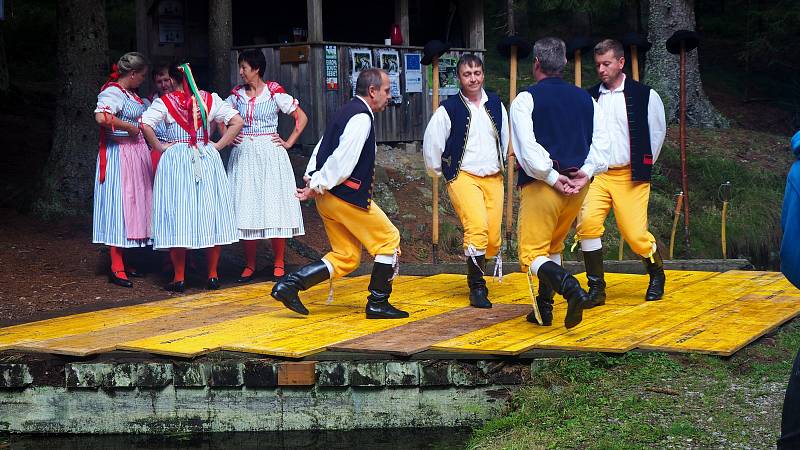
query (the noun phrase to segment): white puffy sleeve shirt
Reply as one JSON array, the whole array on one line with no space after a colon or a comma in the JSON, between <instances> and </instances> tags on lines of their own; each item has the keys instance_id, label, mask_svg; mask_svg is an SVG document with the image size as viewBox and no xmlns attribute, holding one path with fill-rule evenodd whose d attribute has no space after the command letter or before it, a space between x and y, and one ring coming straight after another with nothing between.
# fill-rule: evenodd
<instances>
[{"instance_id":1,"label":"white puffy sleeve shirt","mask_svg":"<svg viewBox=\"0 0 800 450\"><path fill-rule=\"evenodd\" d=\"M93 112L100 113L106 112L115 115L123 109L126 101L126 94L121 89L114 87L108 87L98 94L98 98L96 108Z\"/></svg>"},{"instance_id":2,"label":"white puffy sleeve shirt","mask_svg":"<svg viewBox=\"0 0 800 450\"><path fill-rule=\"evenodd\" d=\"M510 113L510 118L513 129L512 137L514 152L518 162L524 171L529 175L537 179L544 181L551 186L557 182L559 173L553 167L553 163L547 150L537 142L533 128L532 114L534 109L534 101L530 93L524 91L517 95L511 106ZM590 177L608 170L607 162L610 143L608 133L604 126L603 116L598 104L592 99L594 109L592 142L587 156L581 169Z\"/></svg>"},{"instance_id":3,"label":"white puffy sleeve shirt","mask_svg":"<svg viewBox=\"0 0 800 450\"><path fill-rule=\"evenodd\" d=\"M142 123L149 125L151 128L155 128L161 121L171 124L176 121L169 113L166 106L161 98L156 98L142 116ZM228 102L222 100L216 93L212 93L212 104L208 116L208 121L222 121L227 125L234 116L239 114Z\"/></svg>"},{"instance_id":4,"label":"white puffy sleeve shirt","mask_svg":"<svg viewBox=\"0 0 800 450\"><path fill-rule=\"evenodd\" d=\"M498 173L501 169L498 156L494 130L487 111L483 107L488 99L487 95L482 92L481 107L477 107L471 102L465 100L469 106L472 119L460 169L477 176L488 176ZM432 176L441 176L441 158L451 130L451 121L444 107L440 106L435 112L426 128L423 141L423 155L428 174ZM500 127L500 155L504 161L507 152L509 139L508 132L508 116L504 107L501 103L502 117L502 123Z\"/></svg>"}]
</instances>

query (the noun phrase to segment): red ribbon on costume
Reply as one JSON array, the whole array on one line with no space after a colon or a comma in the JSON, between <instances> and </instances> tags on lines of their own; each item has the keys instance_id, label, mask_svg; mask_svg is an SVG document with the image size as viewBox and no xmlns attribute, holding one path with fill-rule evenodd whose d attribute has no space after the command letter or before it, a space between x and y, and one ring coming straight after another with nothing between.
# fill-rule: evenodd
<instances>
[{"instance_id":1,"label":"red ribbon on costume","mask_svg":"<svg viewBox=\"0 0 800 450\"><path fill-rule=\"evenodd\" d=\"M190 137L189 144L193 146L197 146L197 131L201 124L193 109L193 96L185 91L175 91L161 97L170 114L181 128L188 133ZM208 92L200 91L207 106L210 111L213 98ZM203 135L204 144L208 144L208 131Z\"/></svg>"},{"instance_id":2,"label":"red ribbon on costume","mask_svg":"<svg viewBox=\"0 0 800 450\"><path fill-rule=\"evenodd\" d=\"M107 158L107 137L104 129L100 126L99 147L99 169L98 178L101 185L105 180L106 176ZM117 83L111 80L118 78L116 70L116 63L112 67L113 70L107 82L101 87L100 92L111 87L115 87L125 94L128 98L132 98L142 105L143 103L140 97L134 93L129 92ZM109 107L103 107L104 122L110 125L112 133L116 131L114 123L114 116Z\"/></svg>"}]
</instances>

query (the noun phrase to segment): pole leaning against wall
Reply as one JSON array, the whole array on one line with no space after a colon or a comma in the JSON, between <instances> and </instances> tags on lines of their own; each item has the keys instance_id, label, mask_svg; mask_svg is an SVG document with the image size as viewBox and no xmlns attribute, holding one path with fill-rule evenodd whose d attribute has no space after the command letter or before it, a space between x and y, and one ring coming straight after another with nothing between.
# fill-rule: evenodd
<instances>
[{"instance_id":1,"label":"pole leaning against wall","mask_svg":"<svg viewBox=\"0 0 800 450\"><path fill-rule=\"evenodd\" d=\"M451 48L450 44L437 40L432 40L425 44L423 57L421 61L422 65L432 65L432 113L434 113L439 106L439 58ZM438 249L439 231L439 180L437 176L432 176L432 236L431 257L434 264L438 263L438 257L437 253Z\"/></svg>"},{"instance_id":2,"label":"pole leaning against wall","mask_svg":"<svg viewBox=\"0 0 800 450\"><path fill-rule=\"evenodd\" d=\"M519 36L506 36L497 46L498 52L503 56L509 58L510 67L509 80L509 98L507 106L510 111L510 106L516 97L517 91L516 83L517 79L517 66L518 60L527 58L530 54L532 50L531 44L526 40ZM507 182L506 192L505 237L506 257L509 257L511 237L513 232L513 201L514 175L516 162L511 141L511 137L510 120L508 133L509 139L509 146L507 155L506 184Z\"/></svg>"}]
</instances>

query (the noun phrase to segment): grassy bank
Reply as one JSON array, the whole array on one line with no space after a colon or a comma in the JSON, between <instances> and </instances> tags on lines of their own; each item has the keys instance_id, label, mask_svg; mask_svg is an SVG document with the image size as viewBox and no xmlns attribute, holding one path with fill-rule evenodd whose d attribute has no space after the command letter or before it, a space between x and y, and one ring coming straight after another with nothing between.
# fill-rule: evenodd
<instances>
[{"instance_id":1,"label":"grassy bank","mask_svg":"<svg viewBox=\"0 0 800 450\"><path fill-rule=\"evenodd\" d=\"M800 323L794 322L727 359L702 355L669 355L661 353L630 353L623 356L608 356L602 354L547 360L534 371L532 383L513 398L506 414L474 432L469 448L508 449L558 448L619 449L667 448L773 448L780 432L780 417L784 392L795 353L800 346Z\"/></svg>"}]
</instances>

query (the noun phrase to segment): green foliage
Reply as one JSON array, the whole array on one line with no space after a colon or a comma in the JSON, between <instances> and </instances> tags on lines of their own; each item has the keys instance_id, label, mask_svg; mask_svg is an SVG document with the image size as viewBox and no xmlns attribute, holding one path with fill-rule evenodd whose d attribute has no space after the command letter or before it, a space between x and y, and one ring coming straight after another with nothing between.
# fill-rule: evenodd
<instances>
[{"instance_id":1,"label":"green foliage","mask_svg":"<svg viewBox=\"0 0 800 450\"><path fill-rule=\"evenodd\" d=\"M775 441L779 421L779 406L795 353L800 345L800 324L793 322L783 327L775 336L766 338L728 359L696 354L686 356L637 352L620 355L591 354L582 356L543 360L534 366L531 383L512 397L507 413L474 431L469 448L577 448L606 449L744 447L758 447Z\"/></svg>"}]
</instances>

